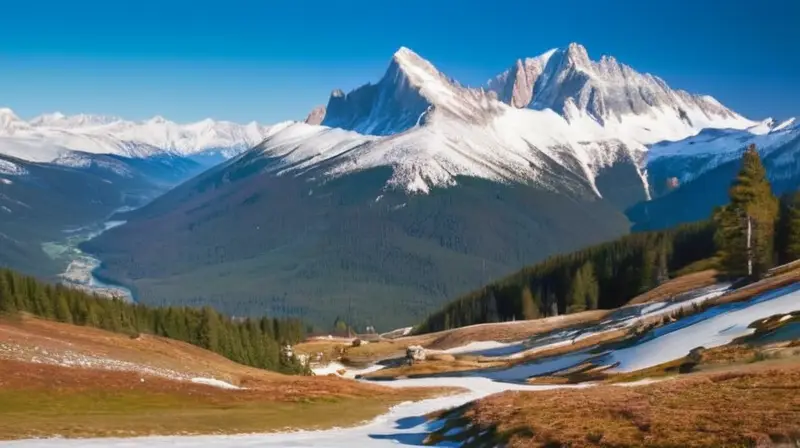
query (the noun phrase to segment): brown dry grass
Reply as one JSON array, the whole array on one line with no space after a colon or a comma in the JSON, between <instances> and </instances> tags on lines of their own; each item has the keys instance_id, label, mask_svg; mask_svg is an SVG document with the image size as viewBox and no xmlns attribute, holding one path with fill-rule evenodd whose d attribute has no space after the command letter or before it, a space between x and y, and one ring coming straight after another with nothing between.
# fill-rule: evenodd
<instances>
[{"instance_id":1,"label":"brown dry grass","mask_svg":"<svg viewBox=\"0 0 800 448\"><path fill-rule=\"evenodd\" d=\"M532 320L489 324L480 324L431 334L436 336L426 347L442 350L462 346L470 342L481 341L494 341L505 342L516 341L536 335L577 325L598 322L611 312L607 310L593 310L579 313Z\"/></svg>"},{"instance_id":2,"label":"brown dry grass","mask_svg":"<svg viewBox=\"0 0 800 448\"><path fill-rule=\"evenodd\" d=\"M732 292L721 296L708 302L709 306L713 306L726 303L730 303L749 299L773 289L775 289L790 285L796 282L800 281L800 268L794 266L790 271L780 273L743 287Z\"/></svg>"},{"instance_id":3,"label":"brown dry grass","mask_svg":"<svg viewBox=\"0 0 800 448\"><path fill-rule=\"evenodd\" d=\"M397 367L384 369L364 375L365 378L374 379L391 379L412 378L416 376L465 371L495 367L501 367L507 364L503 362L482 361L473 359L456 359L451 361L441 361L433 360L421 362L410 365L405 365ZM454 385L458 382L454 380Z\"/></svg>"},{"instance_id":4,"label":"brown dry grass","mask_svg":"<svg viewBox=\"0 0 800 448\"><path fill-rule=\"evenodd\" d=\"M321 428L356 424L386 411L391 405L411 399L419 399L450 392L443 389L399 389L367 384L341 378L288 376L240 365L220 356L189 344L164 338L146 335L136 338L95 329L24 317L19 320L0 320L0 439L59 435L73 437L189 433L219 433L261 432L292 428ZM203 376L221 379L246 388L242 390L228 390L165 377L164 373L176 372L187 378ZM62 359L80 360L82 356L103 360L101 368L66 367L57 363ZM120 361L126 363L119 371Z\"/></svg>"},{"instance_id":5,"label":"brown dry grass","mask_svg":"<svg viewBox=\"0 0 800 448\"><path fill-rule=\"evenodd\" d=\"M18 320L0 319L0 342L7 350L0 350L0 359L10 359L26 361L36 358L40 360L49 358L70 357L84 355L140 364L159 369L164 369L195 376L211 376L238 384L245 380L252 381L262 379L270 380L283 377L274 373L237 364L221 356L190 344L166 338L143 334L136 338L99 329L72 325L25 316Z\"/></svg>"},{"instance_id":6,"label":"brown dry grass","mask_svg":"<svg viewBox=\"0 0 800 448\"><path fill-rule=\"evenodd\" d=\"M717 276L719 275L719 271L712 269L702 271L685 275L668 281L651 290L644 293L632 299L626 305L632 305L664 300L676 295L688 292L692 290L713 285L718 282Z\"/></svg>"},{"instance_id":7,"label":"brown dry grass","mask_svg":"<svg viewBox=\"0 0 800 448\"><path fill-rule=\"evenodd\" d=\"M514 359L511 365L523 364L543 358L562 355L597 345L611 343L619 341L630 335L628 329L617 329L603 332L583 339L572 344L539 351L518 359Z\"/></svg>"},{"instance_id":8,"label":"brown dry grass","mask_svg":"<svg viewBox=\"0 0 800 448\"><path fill-rule=\"evenodd\" d=\"M317 429L356 424L384 412L392 405L403 401L426 398L445 391L424 389L391 389L332 378L290 379L268 383L261 380L254 389L231 390L155 377L143 377L136 373L86 369L3 360L0 366L0 439L55 436L78 437L132 436L158 434L187 434L269 432L288 428Z\"/></svg>"},{"instance_id":9,"label":"brown dry grass","mask_svg":"<svg viewBox=\"0 0 800 448\"><path fill-rule=\"evenodd\" d=\"M503 393L486 398L450 414L451 425L431 439L440 439L450 426L475 425L459 437L466 437L486 431L494 443L507 441L510 447L551 447L559 446L582 447L608 446L621 447L680 447L773 446L777 443L792 443L800 439L800 363L775 367L752 368L741 372L705 373L638 387L601 386L585 389Z\"/></svg>"}]
</instances>

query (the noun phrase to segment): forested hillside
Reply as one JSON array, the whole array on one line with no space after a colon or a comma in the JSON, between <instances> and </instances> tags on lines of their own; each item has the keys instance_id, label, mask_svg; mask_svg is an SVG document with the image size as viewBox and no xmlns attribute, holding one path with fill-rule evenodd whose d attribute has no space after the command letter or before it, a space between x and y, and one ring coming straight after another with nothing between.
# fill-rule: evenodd
<instances>
[{"instance_id":1,"label":"forested hillside","mask_svg":"<svg viewBox=\"0 0 800 448\"><path fill-rule=\"evenodd\" d=\"M232 315L296 317L327 330L337 315L348 315L348 322L362 329L368 325L386 331L416 323L448 301L525 265L561 253L612 239L626 233L629 225L624 215L609 202L592 197L585 186L568 173L560 173L573 182L575 192L558 193L524 184L500 184L470 177L458 178L458 188L436 188L426 195L409 195L402 191L382 188L393 174L390 168L375 168L321 183L310 175L282 176L262 172L275 164L254 150L182 185L126 217L128 222L81 246L104 262L99 274L105 279L133 288L139 301L156 306L170 305L209 306Z\"/></svg>"},{"instance_id":2,"label":"forested hillside","mask_svg":"<svg viewBox=\"0 0 800 448\"><path fill-rule=\"evenodd\" d=\"M125 333L135 336L140 333L147 333L183 341L213 351L241 364L286 373L302 373L306 369L294 359L286 359L281 356L281 344L292 344L304 339L304 326L299 320L283 320L264 317L257 319L234 319L223 315L208 307L198 309L186 307L161 307L157 308L94 296L62 285L50 285L7 269L0 269L0 314L13 316L21 311L44 318L77 325L95 327L110 331Z\"/></svg>"},{"instance_id":3,"label":"forested hillside","mask_svg":"<svg viewBox=\"0 0 800 448\"><path fill-rule=\"evenodd\" d=\"M421 333L437 331L479 323L538 318L593 309L605 309L621 306L634 297L654 287L668 275L693 263L713 256L715 251L713 240L714 228L711 221L685 225L673 230L628 235L617 240L567 254L553 257L535 265L526 267L513 275L492 283L452 302L426 319L415 331Z\"/></svg>"},{"instance_id":4,"label":"forested hillside","mask_svg":"<svg viewBox=\"0 0 800 448\"><path fill-rule=\"evenodd\" d=\"M453 301L429 317L416 330L419 334L479 323L535 318L594 309L607 309L622 306L634 297L651 289L695 263L717 267L725 276L733 278L746 277L759 278L778 262L784 263L800 258L800 194L787 195L779 202L773 193L763 164L755 147L751 146L743 155L740 169L729 190L729 204L715 210L711 220L681 226L668 230L628 235L617 240L568 254L550 258ZM748 226L750 235L748 251Z\"/></svg>"}]
</instances>

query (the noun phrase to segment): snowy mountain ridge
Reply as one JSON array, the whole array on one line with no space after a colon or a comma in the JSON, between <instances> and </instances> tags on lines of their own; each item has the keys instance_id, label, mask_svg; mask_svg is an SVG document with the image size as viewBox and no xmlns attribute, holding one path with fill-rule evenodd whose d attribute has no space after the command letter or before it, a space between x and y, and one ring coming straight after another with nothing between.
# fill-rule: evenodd
<instances>
[{"instance_id":1,"label":"snowy mountain ridge","mask_svg":"<svg viewBox=\"0 0 800 448\"><path fill-rule=\"evenodd\" d=\"M267 126L252 122L245 125L230 122L207 119L193 123L179 124L158 116L142 121L127 121L120 118L83 114L68 116L57 112L36 117L29 121L22 120L11 109L3 108L0 112L0 153L36 162L53 162L62 159L72 151L95 154L111 154L129 157L145 157L163 154L186 156L209 151L220 151L228 158L256 145L280 127Z\"/></svg>"},{"instance_id":2,"label":"snowy mountain ridge","mask_svg":"<svg viewBox=\"0 0 800 448\"><path fill-rule=\"evenodd\" d=\"M673 164L680 166L693 165L692 169L675 169L675 176L683 183L693 180L702 174L727 162L737 159L748 145L755 144L764 158L780 152L781 157L773 161L782 165L795 163L794 151L781 151L800 141L800 124L793 118L779 122L767 119L745 129L706 129L695 135L680 141L666 141L651 146L647 155L648 165L665 164Z\"/></svg>"},{"instance_id":3,"label":"snowy mountain ridge","mask_svg":"<svg viewBox=\"0 0 800 448\"><path fill-rule=\"evenodd\" d=\"M471 176L502 182L531 183L555 190L565 186L552 172L553 164L585 180L594 194L601 195L594 180L606 169L620 163L634 165L647 196L646 157L648 146L657 142L683 140L708 128L745 130L757 124L722 106L716 99L671 89L660 79L648 74L643 75L607 56L593 63L584 47L573 43L566 48L550 50L537 57L515 63L516 72L507 71L490 81L487 88L466 88L438 71L435 66L404 46L394 54L385 73L377 84L367 84L350 92L334 90L325 109L315 109L313 120L292 125L266 139L257 149L278 162L268 168L281 174L319 169L327 176L337 176L378 166L391 166L395 172L388 185L423 194L436 186L453 186L458 176Z\"/></svg>"}]
</instances>

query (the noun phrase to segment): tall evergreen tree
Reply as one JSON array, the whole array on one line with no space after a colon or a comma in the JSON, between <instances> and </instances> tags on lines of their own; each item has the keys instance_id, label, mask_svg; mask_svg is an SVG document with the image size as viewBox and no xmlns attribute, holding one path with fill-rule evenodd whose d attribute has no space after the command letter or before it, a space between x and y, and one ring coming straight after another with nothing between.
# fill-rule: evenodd
<instances>
[{"instance_id":1,"label":"tall evergreen tree","mask_svg":"<svg viewBox=\"0 0 800 448\"><path fill-rule=\"evenodd\" d=\"M521 306L522 314L523 318L527 320L539 318L540 316L540 304L537 304L537 302L533 295L529 286L525 285L522 292L521 299L522 303Z\"/></svg>"},{"instance_id":2,"label":"tall evergreen tree","mask_svg":"<svg viewBox=\"0 0 800 448\"><path fill-rule=\"evenodd\" d=\"M766 171L763 165L755 145L750 145L744 153L741 168L729 191L730 203L714 212L714 220L717 225L716 241L720 250L722 266L726 273L733 276L746 275L748 268L748 247L747 237L749 225L753 276L759 278L773 265L773 243L775 223L778 212L778 204L766 175Z\"/></svg>"},{"instance_id":3,"label":"tall evergreen tree","mask_svg":"<svg viewBox=\"0 0 800 448\"><path fill-rule=\"evenodd\" d=\"M567 311L570 313L579 312L589 309L596 309L599 295L599 288L592 263L586 262L575 273L568 295L568 307Z\"/></svg>"},{"instance_id":4,"label":"tall evergreen tree","mask_svg":"<svg viewBox=\"0 0 800 448\"><path fill-rule=\"evenodd\" d=\"M796 192L792 194L787 194L782 197L780 203L780 209L778 221L776 228L775 246L778 261L782 264L791 262L800 258L800 192Z\"/></svg>"},{"instance_id":5,"label":"tall evergreen tree","mask_svg":"<svg viewBox=\"0 0 800 448\"><path fill-rule=\"evenodd\" d=\"M16 301L12 293L10 285L6 274L0 271L0 314L12 313L16 311Z\"/></svg>"},{"instance_id":6,"label":"tall evergreen tree","mask_svg":"<svg viewBox=\"0 0 800 448\"><path fill-rule=\"evenodd\" d=\"M55 300L55 317L57 321L68 323L73 323L73 318L66 298L64 294L58 293Z\"/></svg>"}]
</instances>

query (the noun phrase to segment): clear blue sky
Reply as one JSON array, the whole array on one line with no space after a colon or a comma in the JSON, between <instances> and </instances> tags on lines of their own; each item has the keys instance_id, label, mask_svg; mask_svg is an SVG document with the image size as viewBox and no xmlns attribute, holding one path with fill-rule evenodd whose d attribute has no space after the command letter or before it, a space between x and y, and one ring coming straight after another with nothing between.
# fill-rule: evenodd
<instances>
[{"instance_id":1,"label":"clear blue sky","mask_svg":"<svg viewBox=\"0 0 800 448\"><path fill-rule=\"evenodd\" d=\"M223 1L185 0L42 0L4 2L0 16L0 106L9 106L26 118L48 111L101 113L139 119L159 114L179 122L206 118L268 122L303 118L311 107L325 103L332 88L349 90L381 76L394 50L406 45L434 63L442 71L465 84L477 85L511 65L516 58L534 55L576 40L587 47L592 58L608 53L639 70L658 74L674 87L715 96L725 104L752 118L800 116L800 0L678 0L660 1L626 0L504 1L499 3L471 0L327 0L227 0Z\"/></svg>"}]
</instances>

